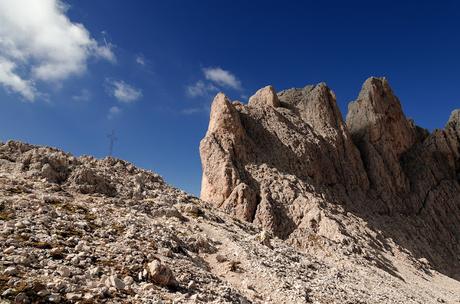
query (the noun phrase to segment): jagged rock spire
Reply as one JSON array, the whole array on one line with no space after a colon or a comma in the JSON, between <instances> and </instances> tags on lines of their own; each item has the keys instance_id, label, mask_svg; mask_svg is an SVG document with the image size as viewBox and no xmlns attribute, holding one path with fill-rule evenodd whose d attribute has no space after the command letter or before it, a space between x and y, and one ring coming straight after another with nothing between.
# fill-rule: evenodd
<instances>
[{"instance_id":1,"label":"jagged rock spire","mask_svg":"<svg viewBox=\"0 0 460 304\"><path fill-rule=\"evenodd\" d=\"M280 103L277 95L274 88L270 85L260 89L252 96L249 99L248 105L251 106L270 106L275 108L280 106Z\"/></svg>"},{"instance_id":2,"label":"jagged rock spire","mask_svg":"<svg viewBox=\"0 0 460 304\"><path fill-rule=\"evenodd\" d=\"M239 182L239 177L240 173L233 163L235 153L239 154L243 153L244 147L242 143L245 137L245 133L238 113L233 105L223 93L219 93L215 97L211 107L210 121L206 137L200 142L200 153L202 164L203 175L202 179L201 196L203 200L212 201L220 206L230 195Z\"/></svg>"},{"instance_id":3,"label":"jagged rock spire","mask_svg":"<svg viewBox=\"0 0 460 304\"><path fill-rule=\"evenodd\" d=\"M460 130L460 109L453 110L450 116L446 127L448 127L450 126L459 130Z\"/></svg>"},{"instance_id":4,"label":"jagged rock spire","mask_svg":"<svg viewBox=\"0 0 460 304\"><path fill-rule=\"evenodd\" d=\"M213 133L220 132L224 130L229 134L237 136L241 135L242 131L242 126L238 114L233 106L227 97L222 93L218 93L214 99L211 106L210 120L208 129L208 133Z\"/></svg>"},{"instance_id":5,"label":"jagged rock spire","mask_svg":"<svg viewBox=\"0 0 460 304\"><path fill-rule=\"evenodd\" d=\"M360 150L372 184L376 188L383 193L403 191L409 187L408 181L400 165L400 156L413 146L417 138L414 125L405 117L399 100L393 93L386 79L371 77L365 81L357 100L349 104L349 111L347 117L347 125L354 140Z\"/></svg>"},{"instance_id":6,"label":"jagged rock spire","mask_svg":"<svg viewBox=\"0 0 460 304\"><path fill-rule=\"evenodd\" d=\"M445 210L458 210L460 199L460 111L453 112L445 129L430 134L405 117L400 103L385 78L371 77L365 81L356 101L350 103L345 124L337 105L335 95L324 83L282 91L277 94L271 85L263 88L250 98L248 105L230 102L223 94L218 94L213 102L208 132L200 145L203 173L201 197L233 215L261 226L296 244L307 244L308 235L313 233L331 240L342 241L347 235L328 210L325 206L337 205L363 215L373 214L373 219L389 215L397 224L398 229L382 226L393 238L405 241L411 239L411 249L431 256L432 261L440 264L460 253L460 249L453 245L443 251L452 236L460 244L460 211L447 215ZM412 231L416 221L427 221L435 224ZM400 221L392 216L403 214L412 217ZM424 241L432 244L430 248L424 247Z\"/></svg>"}]
</instances>

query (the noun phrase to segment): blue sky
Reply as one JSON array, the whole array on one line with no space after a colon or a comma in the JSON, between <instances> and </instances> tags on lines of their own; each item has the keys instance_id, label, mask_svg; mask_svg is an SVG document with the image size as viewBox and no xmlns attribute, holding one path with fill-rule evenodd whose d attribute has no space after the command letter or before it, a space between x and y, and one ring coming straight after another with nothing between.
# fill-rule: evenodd
<instances>
[{"instance_id":1,"label":"blue sky","mask_svg":"<svg viewBox=\"0 0 460 304\"><path fill-rule=\"evenodd\" d=\"M278 90L325 81L335 92L344 116L349 101L355 99L364 80L370 76L386 76L402 102L405 113L422 126L431 129L443 127L453 109L460 107L460 5L452 1L174 1L81 0L77 1L37 0L0 0L0 141L14 139L61 148L77 155L88 154L100 157L107 155L109 143L106 135L114 129L118 138L114 148L114 155L161 174L170 183L195 194L199 193L201 174L198 146L207 129L210 102L217 91L224 91L233 99L244 100L261 87L271 83Z\"/></svg>"}]
</instances>

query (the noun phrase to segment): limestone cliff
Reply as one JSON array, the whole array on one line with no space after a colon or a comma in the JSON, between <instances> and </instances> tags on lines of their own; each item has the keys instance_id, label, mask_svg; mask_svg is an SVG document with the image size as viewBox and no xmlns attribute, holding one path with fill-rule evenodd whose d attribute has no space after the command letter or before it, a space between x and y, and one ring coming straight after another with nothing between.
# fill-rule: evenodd
<instances>
[{"instance_id":1,"label":"limestone cliff","mask_svg":"<svg viewBox=\"0 0 460 304\"><path fill-rule=\"evenodd\" d=\"M341 251L353 251L355 247L367 247L376 254L385 249L379 238L394 240L400 246L417 256L426 258L440 270L453 277L460 278L460 121L460 110L453 112L445 128L431 133L417 126L404 115L400 102L391 89L386 79L373 77L366 80L356 101L350 103L345 123L336 102L335 94L323 83L276 93L271 85L262 89L249 99L249 103L231 102L221 93L213 101L209 130L200 145L203 173L202 199L207 201L242 219L255 223L302 248L310 250L313 239L320 238L326 247ZM362 220L380 236L362 238L358 232Z\"/></svg>"}]
</instances>

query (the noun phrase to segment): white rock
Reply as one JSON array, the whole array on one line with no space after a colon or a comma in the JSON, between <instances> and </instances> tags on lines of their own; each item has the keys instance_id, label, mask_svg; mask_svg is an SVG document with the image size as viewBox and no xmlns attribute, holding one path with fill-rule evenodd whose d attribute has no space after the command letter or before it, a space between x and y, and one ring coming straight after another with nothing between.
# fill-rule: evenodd
<instances>
[{"instance_id":1,"label":"white rock","mask_svg":"<svg viewBox=\"0 0 460 304\"><path fill-rule=\"evenodd\" d=\"M81 299L82 295L78 293L67 293L66 295L66 299L70 301L75 301Z\"/></svg>"},{"instance_id":2,"label":"white rock","mask_svg":"<svg viewBox=\"0 0 460 304\"><path fill-rule=\"evenodd\" d=\"M148 269L151 280L156 283L163 286L168 286L175 285L176 282L173 274L171 270L168 266L161 264L159 260L154 260L148 264Z\"/></svg>"},{"instance_id":3,"label":"white rock","mask_svg":"<svg viewBox=\"0 0 460 304\"><path fill-rule=\"evenodd\" d=\"M95 267L94 267L89 270L89 274L94 277L99 275L102 271L101 267L97 266Z\"/></svg>"},{"instance_id":4,"label":"white rock","mask_svg":"<svg viewBox=\"0 0 460 304\"><path fill-rule=\"evenodd\" d=\"M15 290L13 288L9 288L5 290L1 295L1 296L6 297L10 295L14 294Z\"/></svg>"},{"instance_id":5,"label":"white rock","mask_svg":"<svg viewBox=\"0 0 460 304\"><path fill-rule=\"evenodd\" d=\"M70 277L71 275L71 271L68 267L62 266L60 268L59 266L58 273L63 277Z\"/></svg>"},{"instance_id":6,"label":"white rock","mask_svg":"<svg viewBox=\"0 0 460 304\"><path fill-rule=\"evenodd\" d=\"M125 276L123 280L126 285L129 286L133 284L134 280L131 276Z\"/></svg>"},{"instance_id":7,"label":"white rock","mask_svg":"<svg viewBox=\"0 0 460 304\"><path fill-rule=\"evenodd\" d=\"M43 289L39 291L38 290L37 295L38 295L42 297L47 296L49 293L49 291L45 289Z\"/></svg>"},{"instance_id":8,"label":"white rock","mask_svg":"<svg viewBox=\"0 0 460 304\"><path fill-rule=\"evenodd\" d=\"M84 300L90 300L94 299L95 295L91 293L88 292L84 294L83 297Z\"/></svg>"},{"instance_id":9,"label":"white rock","mask_svg":"<svg viewBox=\"0 0 460 304\"><path fill-rule=\"evenodd\" d=\"M196 285L195 281L191 280L188 284L188 288L190 289L194 289L196 286Z\"/></svg>"},{"instance_id":10,"label":"white rock","mask_svg":"<svg viewBox=\"0 0 460 304\"><path fill-rule=\"evenodd\" d=\"M80 260L78 256L74 256L71 260L71 263L76 266L79 265Z\"/></svg>"},{"instance_id":11,"label":"white rock","mask_svg":"<svg viewBox=\"0 0 460 304\"><path fill-rule=\"evenodd\" d=\"M158 253L166 257L170 257L169 258L173 257L173 253L171 249L167 248L159 248L158 251Z\"/></svg>"},{"instance_id":12,"label":"white rock","mask_svg":"<svg viewBox=\"0 0 460 304\"><path fill-rule=\"evenodd\" d=\"M11 266L7 268L3 271L3 274L8 275L16 275L18 272L17 268L13 266Z\"/></svg>"},{"instance_id":13,"label":"white rock","mask_svg":"<svg viewBox=\"0 0 460 304\"><path fill-rule=\"evenodd\" d=\"M49 252L51 256L57 256L62 254L62 249L58 247L54 247L56 248L52 248Z\"/></svg>"},{"instance_id":14,"label":"white rock","mask_svg":"<svg viewBox=\"0 0 460 304\"><path fill-rule=\"evenodd\" d=\"M153 288L155 286L151 283L145 283L141 285L141 289L145 291L145 290L149 290Z\"/></svg>"},{"instance_id":15,"label":"white rock","mask_svg":"<svg viewBox=\"0 0 460 304\"><path fill-rule=\"evenodd\" d=\"M8 254L10 254L14 252L15 248L14 246L11 246L7 248L3 251L3 253Z\"/></svg>"},{"instance_id":16,"label":"white rock","mask_svg":"<svg viewBox=\"0 0 460 304\"><path fill-rule=\"evenodd\" d=\"M193 215L199 215L201 211L196 205L192 204L189 204L183 207L183 211Z\"/></svg>"},{"instance_id":17,"label":"white rock","mask_svg":"<svg viewBox=\"0 0 460 304\"><path fill-rule=\"evenodd\" d=\"M107 280L106 286L109 287L115 287L115 288L120 290L125 288L125 283L115 275L111 275Z\"/></svg>"},{"instance_id":18,"label":"white rock","mask_svg":"<svg viewBox=\"0 0 460 304\"><path fill-rule=\"evenodd\" d=\"M20 229L25 227L25 224L22 222L18 222L14 225L16 229L17 228Z\"/></svg>"}]
</instances>

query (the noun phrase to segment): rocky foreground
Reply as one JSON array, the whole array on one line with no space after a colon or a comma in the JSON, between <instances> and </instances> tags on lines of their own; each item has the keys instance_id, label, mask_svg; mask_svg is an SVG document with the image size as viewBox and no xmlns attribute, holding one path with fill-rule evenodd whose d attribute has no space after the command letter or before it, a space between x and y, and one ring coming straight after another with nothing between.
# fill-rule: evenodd
<instances>
[{"instance_id":1,"label":"rocky foreground","mask_svg":"<svg viewBox=\"0 0 460 304\"><path fill-rule=\"evenodd\" d=\"M418 260L389 240L385 240L387 247L383 255L390 256L394 264L393 274L381 269L378 263L383 258L369 254L364 258L350 251L348 255L336 255L329 251L320 238L310 240L318 254L314 255L299 251L264 230L229 216L192 196L166 185L158 175L135 167L127 162L111 158L100 160L85 156L77 158L58 150L11 141L0 145L0 297L4 303L350 303L458 303L460 299L460 283L432 269L425 259ZM362 221L362 233L372 233Z\"/></svg>"},{"instance_id":2,"label":"rocky foreground","mask_svg":"<svg viewBox=\"0 0 460 304\"><path fill-rule=\"evenodd\" d=\"M335 103L335 95L324 84L276 93L270 86L252 96L248 105L230 101L220 93L213 103L209 130L201 144L203 171L202 197L206 202L167 185L157 174L137 168L128 162L112 158L75 157L56 149L12 141L0 144L0 303L384 303L460 303L459 259L459 224L460 112L454 112L445 129L430 134L405 118L399 103L385 80L372 78L366 82L358 100L350 106L351 115L344 122Z\"/></svg>"}]
</instances>

